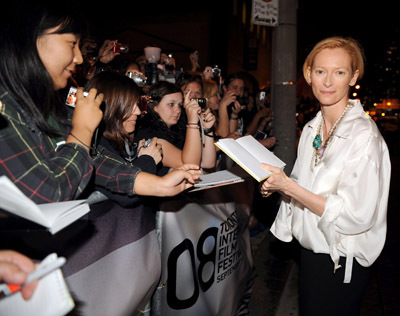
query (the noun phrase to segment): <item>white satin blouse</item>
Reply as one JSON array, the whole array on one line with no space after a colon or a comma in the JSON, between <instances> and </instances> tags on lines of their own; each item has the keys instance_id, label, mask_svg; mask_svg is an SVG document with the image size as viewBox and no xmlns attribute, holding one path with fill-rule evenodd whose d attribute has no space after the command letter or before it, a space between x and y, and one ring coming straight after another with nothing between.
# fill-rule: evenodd
<instances>
[{"instance_id":1,"label":"white satin blouse","mask_svg":"<svg viewBox=\"0 0 400 316\"><path fill-rule=\"evenodd\" d=\"M290 242L294 236L303 247L317 253L329 253L334 263L334 271L341 266L338 264L340 256L347 257L344 283L350 283L353 257L363 266L370 266L380 254L385 243L387 210L391 168L388 148L375 123L364 111L359 101L350 100L354 105L346 114L338 125L333 137L318 165L312 171L310 167L312 162L314 149L312 144L322 117L321 112L304 127L299 143L297 159L290 177L303 187L312 192L327 198L322 217L315 214L293 199L282 201L278 214L271 228L271 232L279 239L286 242Z\"/></svg>"}]
</instances>

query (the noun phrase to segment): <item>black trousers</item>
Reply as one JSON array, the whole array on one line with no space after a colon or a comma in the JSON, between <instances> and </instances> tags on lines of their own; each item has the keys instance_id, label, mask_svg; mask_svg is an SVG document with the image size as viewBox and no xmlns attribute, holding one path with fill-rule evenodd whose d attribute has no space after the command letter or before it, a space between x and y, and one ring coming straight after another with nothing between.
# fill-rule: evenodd
<instances>
[{"instance_id":1,"label":"black trousers","mask_svg":"<svg viewBox=\"0 0 400 316\"><path fill-rule=\"evenodd\" d=\"M368 284L371 267L366 268L362 266L354 259L353 264L351 283L343 283L346 262L346 258L341 257L339 263L342 267L333 272L334 264L328 254L317 254L309 250L302 248L300 257L299 296L300 316L356 316L360 315L360 310L362 299Z\"/></svg>"}]
</instances>

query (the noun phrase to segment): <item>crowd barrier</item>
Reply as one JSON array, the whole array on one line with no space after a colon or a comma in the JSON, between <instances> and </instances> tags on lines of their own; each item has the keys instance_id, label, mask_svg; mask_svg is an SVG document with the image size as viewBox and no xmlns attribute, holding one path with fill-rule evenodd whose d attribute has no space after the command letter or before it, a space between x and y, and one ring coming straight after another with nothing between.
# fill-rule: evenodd
<instances>
[{"instance_id":1,"label":"crowd barrier","mask_svg":"<svg viewBox=\"0 0 400 316\"><path fill-rule=\"evenodd\" d=\"M158 316L181 315L234 316L253 276L253 265L248 224L254 196L254 182L248 181L195 192L188 192L164 201L158 214L156 224L157 235L161 250L161 278L145 315ZM118 307L129 309L130 305L126 301L127 295L120 296L109 291L118 287L122 291L136 291L142 287L147 289L146 279L154 275L152 260L158 260L143 238L136 240L136 234L132 235L130 227L140 221L123 209L107 210L107 200L103 209L93 209L91 213L55 235L50 235L47 230L35 224L21 221L17 218L0 218L0 248L17 250L33 258L43 257L53 251L67 258L67 263L63 268L64 275L70 287L78 311L85 315L85 301L90 293L91 305L100 310L92 315L110 315L105 308L110 308L117 314ZM146 266L146 264L137 264L138 259L148 263L146 269L139 271L131 267ZM86 280L90 280L91 286L88 292ZM137 280L134 288L132 286L131 279ZM102 286L109 281L110 287Z\"/></svg>"},{"instance_id":2,"label":"crowd barrier","mask_svg":"<svg viewBox=\"0 0 400 316\"><path fill-rule=\"evenodd\" d=\"M250 181L185 194L178 199L171 199L163 203L157 218L157 230L161 248L162 270L160 283L153 297L151 309L151 315L160 316L207 315L230 316L235 315L252 274L253 265L248 227L250 212L253 201L254 184Z\"/></svg>"}]
</instances>

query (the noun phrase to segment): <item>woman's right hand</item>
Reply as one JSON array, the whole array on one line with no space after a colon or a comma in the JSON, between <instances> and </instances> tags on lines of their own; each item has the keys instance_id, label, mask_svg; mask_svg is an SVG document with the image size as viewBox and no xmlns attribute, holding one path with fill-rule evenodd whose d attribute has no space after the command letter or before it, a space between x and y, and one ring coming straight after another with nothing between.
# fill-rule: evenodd
<instances>
[{"instance_id":1,"label":"woman's right hand","mask_svg":"<svg viewBox=\"0 0 400 316\"><path fill-rule=\"evenodd\" d=\"M103 116L103 112L101 111L100 106L103 101L103 97L104 97L102 93L97 95L97 89L91 89L86 97L83 96L83 88L78 88L77 93L77 100L75 108L72 119L72 126L73 130L85 132L93 133L99 124Z\"/></svg>"},{"instance_id":2,"label":"woman's right hand","mask_svg":"<svg viewBox=\"0 0 400 316\"><path fill-rule=\"evenodd\" d=\"M184 106L186 113L188 121L188 122L193 123L197 123L199 120L199 115L201 112L201 108L196 100L191 100L189 97L191 92L190 90L186 93L184 101Z\"/></svg>"},{"instance_id":3,"label":"woman's right hand","mask_svg":"<svg viewBox=\"0 0 400 316\"><path fill-rule=\"evenodd\" d=\"M236 95L231 91L227 91L224 95L222 99L220 100L219 107L223 107L227 108L231 103L235 103L236 99Z\"/></svg>"},{"instance_id":4,"label":"woman's right hand","mask_svg":"<svg viewBox=\"0 0 400 316\"><path fill-rule=\"evenodd\" d=\"M21 291L22 297L26 300L31 298L38 282L39 281L35 281L25 285L26 280L29 273L33 272L35 269L35 263L31 259L20 253L13 250L0 250L0 283L4 282L9 284L13 284L24 285L22 288Z\"/></svg>"},{"instance_id":5,"label":"woman's right hand","mask_svg":"<svg viewBox=\"0 0 400 316\"><path fill-rule=\"evenodd\" d=\"M78 87L77 96L77 100L75 108L72 119L72 127L71 131L66 140L66 143L77 143L84 146L88 151L90 147L93 135L95 130L99 124L103 116L100 106L103 100L103 94L97 94L97 89L91 89L86 97L83 96L83 89Z\"/></svg>"},{"instance_id":6,"label":"woman's right hand","mask_svg":"<svg viewBox=\"0 0 400 316\"><path fill-rule=\"evenodd\" d=\"M191 187L195 184L195 182L199 177L196 173L196 167L198 171L198 166L194 165L185 165L178 169L174 169L169 172L165 176L161 177L151 174L144 172L139 172L136 178L134 186L134 190L138 195L163 197L170 196L174 196Z\"/></svg>"},{"instance_id":7,"label":"woman's right hand","mask_svg":"<svg viewBox=\"0 0 400 316\"><path fill-rule=\"evenodd\" d=\"M153 137L149 146L147 147L142 147L142 146L145 141L145 139L139 141L139 145L140 151L139 149L138 157L142 156L143 155L147 155L151 156L154 160L157 165L162 159L163 157L163 152L162 145L158 143L157 142L157 138Z\"/></svg>"},{"instance_id":8,"label":"woman's right hand","mask_svg":"<svg viewBox=\"0 0 400 316\"><path fill-rule=\"evenodd\" d=\"M195 184L195 180L199 178L198 176L188 171L182 169L174 169L160 179L159 184L159 189L162 193L161 197L162 196L174 196L180 193L185 190L191 188Z\"/></svg>"}]
</instances>

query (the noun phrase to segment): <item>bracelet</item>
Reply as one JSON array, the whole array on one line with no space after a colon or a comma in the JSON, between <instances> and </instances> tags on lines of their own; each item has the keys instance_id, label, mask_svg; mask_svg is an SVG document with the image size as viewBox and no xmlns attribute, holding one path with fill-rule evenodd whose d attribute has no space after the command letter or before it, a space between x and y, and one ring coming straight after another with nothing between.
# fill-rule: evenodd
<instances>
[{"instance_id":1,"label":"bracelet","mask_svg":"<svg viewBox=\"0 0 400 316\"><path fill-rule=\"evenodd\" d=\"M231 115L230 120L238 120L238 117L232 117Z\"/></svg>"},{"instance_id":2,"label":"bracelet","mask_svg":"<svg viewBox=\"0 0 400 316\"><path fill-rule=\"evenodd\" d=\"M204 129L203 131L204 135L209 137L214 138L214 129L212 128L208 128L210 129Z\"/></svg>"},{"instance_id":3,"label":"bracelet","mask_svg":"<svg viewBox=\"0 0 400 316\"><path fill-rule=\"evenodd\" d=\"M89 149L93 149L92 148L83 142L73 134L70 132L69 135L70 135L74 138L82 145Z\"/></svg>"},{"instance_id":4,"label":"bracelet","mask_svg":"<svg viewBox=\"0 0 400 316\"><path fill-rule=\"evenodd\" d=\"M194 125L188 125L190 124L186 125L187 128L196 129L200 129L200 128L197 124L196 126Z\"/></svg>"}]
</instances>

